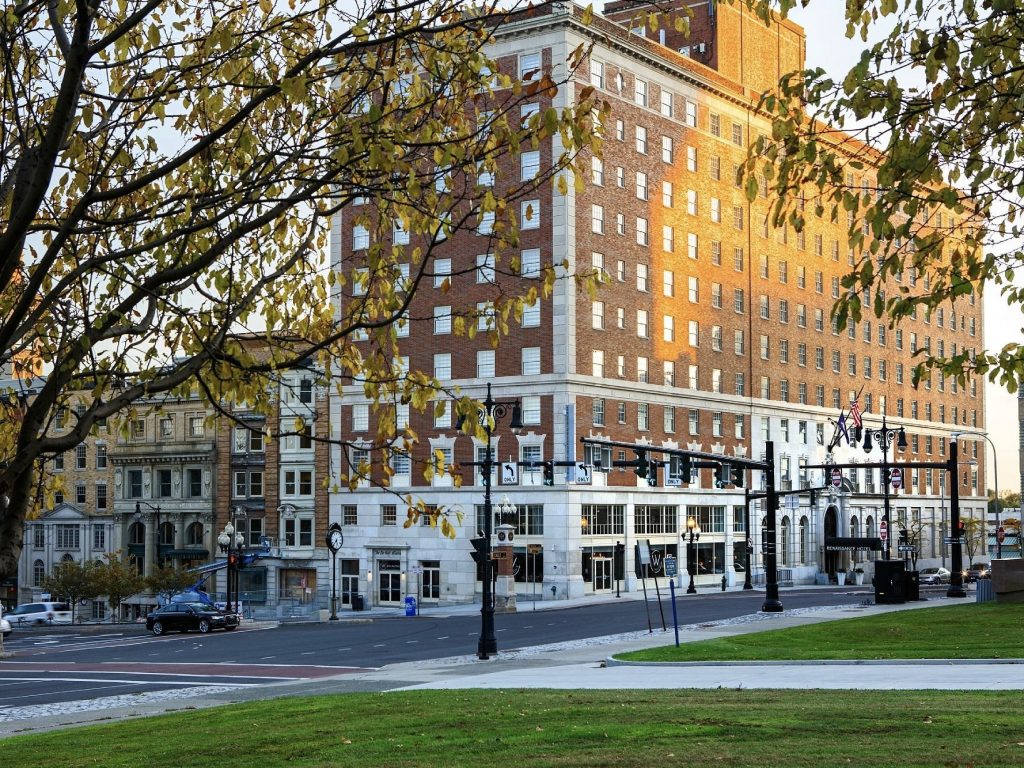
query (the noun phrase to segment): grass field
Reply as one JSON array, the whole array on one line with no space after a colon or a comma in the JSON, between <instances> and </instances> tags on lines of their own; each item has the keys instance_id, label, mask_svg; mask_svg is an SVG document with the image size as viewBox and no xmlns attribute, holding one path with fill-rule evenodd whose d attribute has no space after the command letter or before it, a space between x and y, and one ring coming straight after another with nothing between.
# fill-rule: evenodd
<instances>
[{"instance_id":1,"label":"grass field","mask_svg":"<svg viewBox=\"0 0 1024 768\"><path fill-rule=\"evenodd\" d=\"M512 690L424 691L283 698L8 738L0 742L0 766L134 768L252 766L259 768L332 766L368 768L528 766L650 768L666 766L813 767L1021 766L1024 762L1024 731L1020 715L1021 691L832 691L712 690L558 691ZM962 604L879 615L660 649L630 655L697 659L904 658L1021 656L1024 606Z\"/></svg>"},{"instance_id":2,"label":"grass field","mask_svg":"<svg viewBox=\"0 0 1024 768\"><path fill-rule=\"evenodd\" d=\"M133 768L251 766L429 767L538 766L649 768L656 766L748 766L761 768L814 766L1020 766L1024 760L1024 743L1019 714L1020 692L696 691L430 691L279 699L0 740L0 758L5 766Z\"/></svg>"},{"instance_id":3,"label":"grass field","mask_svg":"<svg viewBox=\"0 0 1024 768\"><path fill-rule=\"evenodd\" d=\"M784 629L738 635L733 637L660 647L629 653L619 654L619 658L641 661L775 660L852 659L925 659L1024 658L1024 604L991 603L963 604L893 612Z\"/></svg>"}]
</instances>

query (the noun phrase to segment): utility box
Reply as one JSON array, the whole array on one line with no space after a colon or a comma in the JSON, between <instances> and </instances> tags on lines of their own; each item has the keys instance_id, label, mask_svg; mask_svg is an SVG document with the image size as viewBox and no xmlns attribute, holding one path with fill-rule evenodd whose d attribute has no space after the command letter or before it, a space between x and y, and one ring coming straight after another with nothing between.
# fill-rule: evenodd
<instances>
[{"instance_id":1,"label":"utility box","mask_svg":"<svg viewBox=\"0 0 1024 768\"><path fill-rule=\"evenodd\" d=\"M901 604L906 602L905 581L905 564L903 560L877 560L875 564L875 570L874 583L876 604Z\"/></svg>"},{"instance_id":2,"label":"utility box","mask_svg":"<svg viewBox=\"0 0 1024 768\"><path fill-rule=\"evenodd\" d=\"M364 610L365 606L364 601L364 596L361 594L353 594L351 598L352 607L353 611L360 611Z\"/></svg>"},{"instance_id":3,"label":"utility box","mask_svg":"<svg viewBox=\"0 0 1024 768\"><path fill-rule=\"evenodd\" d=\"M904 571L904 591L906 601L920 601L920 575L918 571L914 570Z\"/></svg>"}]
</instances>

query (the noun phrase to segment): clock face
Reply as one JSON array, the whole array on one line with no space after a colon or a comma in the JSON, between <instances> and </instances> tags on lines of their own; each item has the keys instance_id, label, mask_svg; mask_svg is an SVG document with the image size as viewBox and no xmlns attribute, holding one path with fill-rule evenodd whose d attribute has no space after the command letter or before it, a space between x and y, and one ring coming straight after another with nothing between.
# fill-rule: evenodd
<instances>
[{"instance_id":1,"label":"clock face","mask_svg":"<svg viewBox=\"0 0 1024 768\"><path fill-rule=\"evenodd\" d=\"M344 542L343 533L339 530L332 530L329 535L328 542L330 548L336 551L341 549Z\"/></svg>"}]
</instances>

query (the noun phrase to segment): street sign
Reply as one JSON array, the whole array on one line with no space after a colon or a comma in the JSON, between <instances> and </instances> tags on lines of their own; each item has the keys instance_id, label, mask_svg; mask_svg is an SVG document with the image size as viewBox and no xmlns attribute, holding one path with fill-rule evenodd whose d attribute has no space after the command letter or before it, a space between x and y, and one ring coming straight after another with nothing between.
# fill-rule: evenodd
<instances>
[{"instance_id":1,"label":"street sign","mask_svg":"<svg viewBox=\"0 0 1024 768\"><path fill-rule=\"evenodd\" d=\"M506 550L500 549L502 550L496 550L492 552L492 560L498 560L507 559L509 556L509 552Z\"/></svg>"},{"instance_id":2,"label":"street sign","mask_svg":"<svg viewBox=\"0 0 1024 768\"><path fill-rule=\"evenodd\" d=\"M888 523L884 520L882 520L879 527L879 535L882 541L886 541L888 538Z\"/></svg>"},{"instance_id":3,"label":"street sign","mask_svg":"<svg viewBox=\"0 0 1024 768\"><path fill-rule=\"evenodd\" d=\"M528 554L535 555L539 554L543 551L543 546L539 544L529 544L527 547Z\"/></svg>"},{"instance_id":4,"label":"street sign","mask_svg":"<svg viewBox=\"0 0 1024 768\"><path fill-rule=\"evenodd\" d=\"M517 485L519 482L519 470L516 462L502 462L501 467L501 485Z\"/></svg>"},{"instance_id":5,"label":"street sign","mask_svg":"<svg viewBox=\"0 0 1024 768\"><path fill-rule=\"evenodd\" d=\"M1003 526L999 526L996 532L996 536L997 542L1002 543L1005 538L1005 531Z\"/></svg>"},{"instance_id":6,"label":"street sign","mask_svg":"<svg viewBox=\"0 0 1024 768\"><path fill-rule=\"evenodd\" d=\"M897 549L899 553L913 553L916 551L916 547L913 545L899 545Z\"/></svg>"},{"instance_id":7,"label":"street sign","mask_svg":"<svg viewBox=\"0 0 1024 768\"><path fill-rule=\"evenodd\" d=\"M575 465L575 484L588 485L592 483L592 467L589 465L582 462L577 462Z\"/></svg>"},{"instance_id":8,"label":"street sign","mask_svg":"<svg viewBox=\"0 0 1024 768\"><path fill-rule=\"evenodd\" d=\"M963 540L962 537L943 537L943 543L946 544L962 543Z\"/></svg>"},{"instance_id":9,"label":"street sign","mask_svg":"<svg viewBox=\"0 0 1024 768\"><path fill-rule=\"evenodd\" d=\"M842 473L839 468L835 468L831 470L831 482L834 487L840 488L842 483Z\"/></svg>"},{"instance_id":10,"label":"street sign","mask_svg":"<svg viewBox=\"0 0 1024 768\"><path fill-rule=\"evenodd\" d=\"M665 575L668 577L673 577L677 575L677 559L673 556L669 555L664 558L664 563Z\"/></svg>"},{"instance_id":11,"label":"street sign","mask_svg":"<svg viewBox=\"0 0 1024 768\"><path fill-rule=\"evenodd\" d=\"M891 478L891 484L894 489L900 489L902 485L902 471L898 468L892 468L890 476Z\"/></svg>"}]
</instances>

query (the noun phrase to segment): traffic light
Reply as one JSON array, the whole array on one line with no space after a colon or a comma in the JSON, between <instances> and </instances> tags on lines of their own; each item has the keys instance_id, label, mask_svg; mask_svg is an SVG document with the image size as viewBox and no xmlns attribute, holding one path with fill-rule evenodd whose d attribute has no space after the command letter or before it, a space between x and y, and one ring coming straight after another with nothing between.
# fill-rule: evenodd
<instances>
[{"instance_id":1,"label":"traffic light","mask_svg":"<svg viewBox=\"0 0 1024 768\"><path fill-rule=\"evenodd\" d=\"M744 479L745 471L742 466L731 466L731 481L734 486L738 488L744 487Z\"/></svg>"},{"instance_id":2,"label":"traffic light","mask_svg":"<svg viewBox=\"0 0 1024 768\"><path fill-rule=\"evenodd\" d=\"M486 538L482 537L471 538L470 543L473 549L470 553L474 561L479 565L483 564L486 558Z\"/></svg>"},{"instance_id":3,"label":"traffic light","mask_svg":"<svg viewBox=\"0 0 1024 768\"><path fill-rule=\"evenodd\" d=\"M685 484L690 484L692 481L692 458L687 454L685 454L680 457L680 472L681 482Z\"/></svg>"},{"instance_id":4,"label":"traffic light","mask_svg":"<svg viewBox=\"0 0 1024 768\"><path fill-rule=\"evenodd\" d=\"M543 464L543 484L546 486L553 486L554 482L554 463L551 461L545 461Z\"/></svg>"},{"instance_id":5,"label":"traffic light","mask_svg":"<svg viewBox=\"0 0 1024 768\"><path fill-rule=\"evenodd\" d=\"M899 532L898 545L905 545L909 544L909 531L905 528L901 528Z\"/></svg>"},{"instance_id":6,"label":"traffic light","mask_svg":"<svg viewBox=\"0 0 1024 768\"><path fill-rule=\"evenodd\" d=\"M961 537L965 537L966 529L965 522L962 518L958 522L957 536Z\"/></svg>"},{"instance_id":7,"label":"traffic light","mask_svg":"<svg viewBox=\"0 0 1024 768\"><path fill-rule=\"evenodd\" d=\"M237 568L238 564L238 555L234 553L228 554L228 566L231 570Z\"/></svg>"},{"instance_id":8,"label":"traffic light","mask_svg":"<svg viewBox=\"0 0 1024 768\"><path fill-rule=\"evenodd\" d=\"M657 487L658 483L658 472L659 462L651 462L649 466L649 470L647 478L648 485L652 487Z\"/></svg>"},{"instance_id":9,"label":"traffic light","mask_svg":"<svg viewBox=\"0 0 1024 768\"><path fill-rule=\"evenodd\" d=\"M726 486L731 481L731 465L728 463L720 463L715 470L715 487L722 488Z\"/></svg>"},{"instance_id":10,"label":"traffic light","mask_svg":"<svg viewBox=\"0 0 1024 768\"><path fill-rule=\"evenodd\" d=\"M646 451L638 451L637 455L635 471L636 475L641 478L647 478L650 466Z\"/></svg>"}]
</instances>

